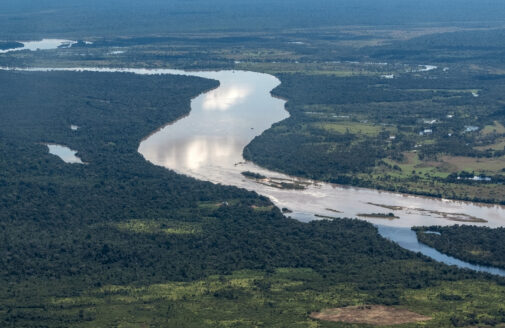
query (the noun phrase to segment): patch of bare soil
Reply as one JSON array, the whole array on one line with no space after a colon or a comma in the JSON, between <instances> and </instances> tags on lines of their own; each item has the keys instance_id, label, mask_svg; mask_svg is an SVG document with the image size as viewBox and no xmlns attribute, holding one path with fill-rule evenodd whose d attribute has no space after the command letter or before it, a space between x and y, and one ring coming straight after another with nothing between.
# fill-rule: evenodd
<instances>
[{"instance_id":1,"label":"patch of bare soil","mask_svg":"<svg viewBox=\"0 0 505 328\"><path fill-rule=\"evenodd\" d=\"M354 306L342 308L325 309L320 312L313 312L310 316L315 319L326 321L336 322L355 323L377 325L377 326L386 325L391 325L411 323L430 320L431 317L421 315L402 308L378 305L369 305L367 306Z\"/></svg>"}]
</instances>

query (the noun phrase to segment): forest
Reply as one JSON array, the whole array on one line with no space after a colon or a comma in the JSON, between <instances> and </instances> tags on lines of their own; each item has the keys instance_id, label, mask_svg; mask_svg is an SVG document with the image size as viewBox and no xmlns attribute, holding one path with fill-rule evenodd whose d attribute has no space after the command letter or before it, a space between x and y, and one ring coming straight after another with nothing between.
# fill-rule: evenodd
<instances>
[{"instance_id":1,"label":"forest","mask_svg":"<svg viewBox=\"0 0 505 328\"><path fill-rule=\"evenodd\" d=\"M397 26L426 25L436 23L442 25L458 23L473 26L483 24L487 26L498 25L503 19L504 9L500 0L475 0L465 1L463 6L460 0L447 0L443 2L432 0L425 0L421 2L397 0L341 0L337 1L325 0L292 0L288 2L281 0L215 0L211 2L202 0L187 1L183 0L166 1L158 0L147 0L140 2L132 0L89 0L85 1L69 0L63 2L58 0L18 0L0 2L0 12L5 13L0 19L0 38L4 39L33 37L78 37L94 35L107 36L130 36L196 32L201 33L244 32L268 32L286 29L316 29L321 27L349 25L360 26Z\"/></svg>"},{"instance_id":2,"label":"forest","mask_svg":"<svg viewBox=\"0 0 505 328\"><path fill-rule=\"evenodd\" d=\"M383 60L400 60L417 61L435 63L466 63L470 64L479 63L504 65L503 56L505 48L502 42L505 32L503 29L461 31L422 36L405 41L397 41L390 44L377 47L368 47L361 49L372 58Z\"/></svg>"},{"instance_id":3,"label":"forest","mask_svg":"<svg viewBox=\"0 0 505 328\"><path fill-rule=\"evenodd\" d=\"M192 97L218 86L219 82L184 76L145 76L123 73L1 71L0 79L0 327L370 327L366 325L319 321L309 317L312 312L335 307L383 305L406 309L432 319L422 323L403 324L396 327L503 327L505 320L505 280L499 277L450 267L405 250L380 236L375 226L354 218L331 218L305 223L287 218L267 198L241 189L199 181L150 164L137 151L140 140L159 128L188 114ZM129 67L249 70L274 74L283 83L271 93L286 100L290 117L261 134L244 151L244 157L268 168L318 180L415 194L505 204L505 145L503 7L501 0L440 1L366 0L265 1L228 0L204 1L118 0L102 1L17 0L0 2L0 50L22 46L20 42L52 37L78 40L71 48L0 53L0 67ZM464 261L504 268L501 229L456 226L415 228L420 241ZM76 151L85 164L68 164L48 152L47 144L62 144ZM263 179L255 172L242 172L245 178ZM383 218L390 213L373 213Z\"/></svg>"},{"instance_id":4,"label":"forest","mask_svg":"<svg viewBox=\"0 0 505 328\"><path fill-rule=\"evenodd\" d=\"M2 50L14 48L18 48L23 46L23 44L19 42L15 42L4 41L0 42L0 50Z\"/></svg>"},{"instance_id":5,"label":"forest","mask_svg":"<svg viewBox=\"0 0 505 328\"><path fill-rule=\"evenodd\" d=\"M60 327L113 326L127 323L155 326L177 324L181 327L223 326L231 318L248 327L262 320L264 326L287 327L298 321L302 327L314 322L306 314L323 307L371 303L403 305L436 317L430 326L441 327L454 322L459 324L490 324L504 321L501 306L469 307L470 299L461 299L450 304L443 299L435 303L427 302L429 295L467 292L476 288L493 288L498 293L505 292L503 279L444 266L404 250L380 237L372 225L359 220L341 219L316 221L308 224L285 218L275 206L264 212L256 209L271 204L267 199L243 190L201 182L149 164L136 151L140 139L165 123L176 119L189 111L189 100L200 92L216 86L215 81L179 76L139 76L125 73L19 72L2 71L0 75L0 93L3 100L0 123L0 188L0 241L0 322L7 327ZM68 164L48 152L44 143L59 143L76 150L86 164ZM231 313L209 313L204 308L230 306L230 301L237 306ZM489 304L490 293L478 297L479 304ZM264 300L252 305L253 295ZM242 312L240 305L256 309ZM453 307L439 315L440 307ZM69 125L78 125L78 130L71 130ZM339 324L324 324L334 328Z\"/></svg>"},{"instance_id":6,"label":"forest","mask_svg":"<svg viewBox=\"0 0 505 328\"><path fill-rule=\"evenodd\" d=\"M498 228L494 229L485 227L456 225L448 227L419 227L415 228L418 238L421 242L435 248L444 253L471 263L501 268L505 268L505 243L503 239L504 228ZM438 233L426 233L426 231L433 232Z\"/></svg>"}]
</instances>

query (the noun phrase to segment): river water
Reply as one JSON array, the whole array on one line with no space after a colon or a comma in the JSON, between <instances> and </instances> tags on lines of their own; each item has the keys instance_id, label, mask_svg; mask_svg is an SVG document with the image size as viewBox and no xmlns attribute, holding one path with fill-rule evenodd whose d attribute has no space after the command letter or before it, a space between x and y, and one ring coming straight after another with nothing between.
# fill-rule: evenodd
<instances>
[{"instance_id":1,"label":"river water","mask_svg":"<svg viewBox=\"0 0 505 328\"><path fill-rule=\"evenodd\" d=\"M48 149L49 153L59 157L62 160L66 163L71 164L85 164L80 158L76 156L77 152L67 147L62 145L52 144L47 144Z\"/></svg>"},{"instance_id":2,"label":"river water","mask_svg":"<svg viewBox=\"0 0 505 328\"><path fill-rule=\"evenodd\" d=\"M291 212L287 215L304 222L325 217L357 217L375 224L382 235L407 249L422 253L444 263L505 276L505 270L475 266L447 256L419 243L415 233L408 228L415 226L466 224L491 227L505 226L505 208L501 206L430 198L322 183L293 177L267 170L243 159L242 152L245 146L273 124L289 117L285 109L285 101L271 96L270 91L280 84L279 79L267 74L239 71L213 71L193 72L165 69L60 68L32 68L27 71L72 71L125 72L148 75L161 74L177 74L203 77L217 80L221 83L217 89L204 93L192 100L191 111L189 115L160 129L141 141L138 150L146 159L152 163L198 179L226 185L231 185L251 190L268 197L280 208L288 208ZM362 215L393 212L397 219L377 218ZM260 179L247 178L241 174L246 171L257 173L265 177ZM283 185L303 187L305 189L283 189L278 186Z\"/></svg>"},{"instance_id":3,"label":"river water","mask_svg":"<svg viewBox=\"0 0 505 328\"><path fill-rule=\"evenodd\" d=\"M43 39L39 41L22 41L23 47L0 50L0 54L5 53L10 53L8 52L27 50L31 51L44 50L50 50L60 48L68 48L77 42L76 41L60 39Z\"/></svg>"}]
</instances>

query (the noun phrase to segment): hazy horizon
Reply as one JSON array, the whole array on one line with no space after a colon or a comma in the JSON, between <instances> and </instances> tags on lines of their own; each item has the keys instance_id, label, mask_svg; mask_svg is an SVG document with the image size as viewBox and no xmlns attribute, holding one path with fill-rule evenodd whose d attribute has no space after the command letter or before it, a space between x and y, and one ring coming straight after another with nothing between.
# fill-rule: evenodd
<instances>
[{"instance_id":1,"label":"hazy horizon","mask_svg":"<svg viewBox=\"0 0 505 328\"><path fill-rule=\"evenodd\" d=\"M505 2L496 0L479 1L475 0L420 1L404 0L363 0L359 1L345 0L319 0L313 1L301 0L245 1L218 0L212 1L195 0L189 1L171 1L149 0L140 2L129 0L112 0L106 1L90 0L85 2L74 0L64 2L56 0L37 1L33 0L9 1L0 2L0 38L4 39L37 37L56 35L64 35L77 37L85 35L100 36L121 35L136 35L152 33L228 31L260 31L290 28L299 28L348 25L427 25L434 24L488 26L502 26L505 20Z\"/></svg>"}]
</instances>

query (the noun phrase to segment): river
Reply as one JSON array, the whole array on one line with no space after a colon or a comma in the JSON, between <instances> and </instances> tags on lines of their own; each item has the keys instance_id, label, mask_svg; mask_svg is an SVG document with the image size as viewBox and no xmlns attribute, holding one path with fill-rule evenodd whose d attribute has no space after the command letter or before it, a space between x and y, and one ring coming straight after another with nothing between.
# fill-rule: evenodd
<instances>
[{"instance_id":1,"label":"river","mask_svg":"<svg viewBox=\"0 0 505 328\"><path fill-rule=\"evenodd\" d=\"M218 80L221 86L192 99L190 115L163 127L141 141L138 150L146 159L152 163L198 179L247 189L268 197L280 208L290 209L288 216L305 222L326 217L357 217L375 224L382 235L407 249L418 252L444 263L505 276L505 270L475 266L447 256L419 243L415 234L409 228L415 226L467 224L491 227L505 226L505 208L501 206L439 199L350 187L318 182L292 177L265 169L243 159L242 151L251 140L276 123L288 117L284 100L273 97L269 92L281 83L273 75L241 71L217 71L190 72L167 69L62 68L31 68L27 71L49 71L53 70L68 71L125 72L147 75L162 74L177 74L203 77ZM365 214L394 212L395 219L359 216ZM246 171L257 173L266 178L250 179L241 174ZM305 189L281 189L281 184L302 187Z\"/></svg>"},{"instance_id":2,"label":"river","mask_svg":"<svg viewBox=\"0 0 505 328\"><path fill-rule=\"evenodd\" d=\"M44 50L51 50L59 48L70 48L76 41L60 39L43 39L39 41L23 41L19 42L24 46L15 48L0 50L0 54L7 53L15 51L20 51L27 50L31 51Z\"/></svg>"}]
</instances>

